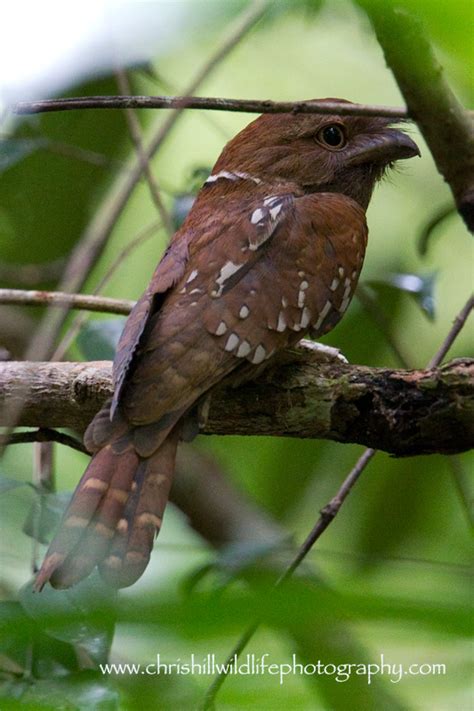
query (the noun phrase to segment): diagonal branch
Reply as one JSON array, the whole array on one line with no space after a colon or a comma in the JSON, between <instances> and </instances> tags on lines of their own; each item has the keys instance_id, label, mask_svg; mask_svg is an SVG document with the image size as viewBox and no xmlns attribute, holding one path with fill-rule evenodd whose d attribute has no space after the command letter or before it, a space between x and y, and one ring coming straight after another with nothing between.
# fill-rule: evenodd
<instances>
[{"instance_id":1,"label":"diagonal branch","mask_svg":"<svg viewBox=\"0 0 474 711\"><path fill-rule=\"evenodd\" d=\"M389 67L392 71L406 102L409 114L415 119L430 149L439 170L451 188L459 211L469 229L474 232L474 127L471 112L466 111L453 92L449 84L418 19L403 9L395 7L392 0L382 3L371 0L357 0L367 13L373 26Z\"/></svg>"}]
</instances>

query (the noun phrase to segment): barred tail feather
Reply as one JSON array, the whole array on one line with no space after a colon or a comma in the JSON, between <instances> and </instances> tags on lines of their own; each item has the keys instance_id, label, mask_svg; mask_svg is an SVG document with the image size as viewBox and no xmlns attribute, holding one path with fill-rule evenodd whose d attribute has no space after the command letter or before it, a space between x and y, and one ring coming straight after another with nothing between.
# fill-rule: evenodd
<instances>
[{"instance_id":1,"label":"barred tail feather","mask_svg":"<svg viewBox=\"0 0 474 711\"><path fill-rule=\"evenodd\" d=\"M93 456L75 492L58 531L49 548L35 582L35 588L40 591L48 580L55 587L69 587L88 575L98 564L104 578L113 586L122 587L132 584L143 572L149 559L155 533L159 528L172 480L177 442L177 437L172 433L152 456L146 459L139 456L135 450L130 439L127 447L126 438L121 439L117 452L113 444L106 445Z\"/></svg>"},{"instance_id":2,"label":"barred tail feather","mask_svg":"<svg viewBox=\"0 0 474 711\"><path fill-rule=\"evenodd\" d=\"M148 564L154 541L160 530L174 475L178 435L173 431L155 453L140 464L134 482L134 489L123 512L123 517L119 522L107 556L99 566L100 573L106 582L115 587L123 588L132 585L142 574Z\"/></svg>"}]
</instances>

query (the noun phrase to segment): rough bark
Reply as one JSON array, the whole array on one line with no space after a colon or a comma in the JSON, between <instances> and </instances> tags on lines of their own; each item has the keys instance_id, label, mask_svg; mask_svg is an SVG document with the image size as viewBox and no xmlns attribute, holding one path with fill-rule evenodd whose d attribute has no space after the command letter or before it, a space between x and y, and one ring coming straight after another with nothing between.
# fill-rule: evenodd
<instances>
[{"instance_id":1,"label":"rough bark","mask_svg":"<svg viewBox=\"0 0 474 711\"><path fill-rule=\"evenodd\" d=\"M205 420L201 430L203 434L265 435L328 439L348 443L358 443L400 456L436 453L453 453L465 451L474 445L474 360L461 359L431 370L394 370L335 363L320 363L308 354L295 361L277 364L255 381L235 388L230 385L219 386L201 406L201 420L205 412ZM38 363L16 362L0 363L0 425L8 424L8 411L21 397L24 401L18 425L35 427L67 427L82 430L112 392L111 363L107 361L84 363Z\"/></svg>"}]
</instances>

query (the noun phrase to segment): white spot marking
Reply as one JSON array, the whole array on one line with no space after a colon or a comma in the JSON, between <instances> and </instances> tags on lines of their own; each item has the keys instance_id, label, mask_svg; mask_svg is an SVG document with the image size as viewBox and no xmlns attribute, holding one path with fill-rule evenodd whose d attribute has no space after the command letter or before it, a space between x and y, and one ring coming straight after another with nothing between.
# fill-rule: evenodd
<instances>
[{"instance_id":1,"label":"white spot marking","mask_svg":"<svg viewBox=\"0 0 474 711\"><path fill-rule=\"evenodd\" d=\"M185 294L186 293L186 289L185 287L183 288L177 293L181 294Z\"/></svg>"},{"instance_id":2,"label":"white spot marking","mask_svg":"<svg viewBox=\"0 0 474 711\"><path fill-rule=\"evenodd\" d=\"M191 291L190 290L190 295L195 294L201 294L204 292L201 289L197 288L196 288Z\"/></svg>"},{"instance_id":3,"label":"white spot marking","mask_svg":"<svg viewBox=\"0 0 474 711\"><path fill-rule=\"evenodd\" d=\"M351 276L353 280L356 279L357 275L357 271L355 270L353 271Z\"/></svg>"},{"instance_id":4,"label":"white spot marking","mask_svg":"<svg viewBox=\"0 0 474 711\"><path fill-rule=\"evenodd\" d=\"M298 271L298 275L301 279L302 278L305 276L305 272L303 271Z\"/></svg>"},{"instance_id":5,"label":"white spot marking","mask_svg":"<svg viewBox=\"0 0 474 711\"><path fill-rule=\"evenodd\" d=\"M252 214L250 220L252 224L257 224L262 220L264 216L264 212L261 208L257 208Z\"/></svg>"},{"instance_id":6,"label":"white spot marking","mask_svg":"<svg viewBox=\"0 0 474 711\"><path fill-rule=\"evenodd\" d=\"M234 181L240 177L234 173L224 170L223 170L218 173L209 176L205 182L205 184L213 183L222 178L229 180Z\"/></svg>"},{"instance_id":7,"label":"white spot marking","mask_svg":"<svg viewBox=\"0 0 474 711\"><path fill-rule=\"evenodd\" d=\"M191 282L196 278L198 274L198 269L197 271L196 269L192 271L187 280L186 283L187 284Z\"/></svg>"},{"instance_id":8,"label":"white spot marking","mask_svg":"<svg viewBox=\"0 0 474 711\"><path fill-rule=\"evenodd\" d=\"M255 296L256 292L256 290L255 289L251 289L250 291L250 295L253 296Z\"/></svg>"},{"instance_id":9,"label":"white spot marking","mask_svg":"<svg viewBox=\"0 0 474 711\"><path fill-rule=\"evenodd\" d=\"M349 296L345 296L343 300L340 307L339 306L339 311L340 313L344 313L348 306L350 301L350 297Z\"/></svg>"},{"instance_id":10,"label":"white spot marking","mask_svg":"<svg viewBox=\"0 0 474 711\"><path fill-rule=\"evenodd\" d=\"M330 290L334 292L337 288L340 282L340 280L336 278L334 278L330 286Z\"/></svg>"},{"instance_id":11,"label":"white spot marking","mask_svg":"<svg viewBox=\"0 0 474 711\"><path fill-rule=\"evenodd\" d=\"M284 313L280 311L278 319L278 321L276 329L278 332L282 332L286 330L287 324L286 319Z\"/></svg>"},{"instance_id":12,"label":"white spot marking","mask_svg":"<svg viewBox=\"0 0 474 711\"><path fill-rule=\"evenodd\" d=\"M303 310L300 322L300 324L302 328L306 328L309 324L310 323L311 313L310 311L306 306Z\"/></svg>"},{"instance_id":13,"label":"white spot marking","mask_svg":"<svg viewBox=\"0 0 474 711\"><path fill-rule=\"evenodd\" d=\"M274 207L270 209L270 215L272 220L276 220L276 219L282 208L282 206L283 205L279 204Z\"/></svg>"},{"instance_id":14,"label":"white spot marking","mask_svg":"<svg viewBox=\"0 0 474 711\"><path fill-rule=\"evenodd\" d=\"M220 179L225 179L233 181L240 179L246 180L250 180L257 184L261 183L260 179L252 176L245 172L236 171L232 172L223 170L218 173L209 176L205 182L205 184L209 184L215 182Z\"/></svg>"},{"instance_id":15,"label":"white spot marking","mask_svg":"<svg viewBox=\"0 0 474 711\"><path fill-rule=\"evenodd\" d=\"M237 357L245 357L251 352L252 348L249 342L245 340L243 341L242 341L236 353Z\"/></svg>"},{"instance_id":16,"label":"white spot marking","mask_svg":"<svg viewBox=\"0 0 474 711\"><path fill-rule=\"evenodd\" d=\"M239 312L239 317L243 319L247 318L250 312L250 311L247 305L245 303L241 308Z\"/></svg>"},{"instance_id":17,"label":"white spot marking","mask_svg":"<svg viewBox=\"0 0 474 711\"><path fill-rule=\"evenodd\" d=\"M302 281L300 285L300 289L304 291L305 290L309 288L309 283L306 281Z\"/></svg>"},{"instance_id":18,"label":"white spot marking","mask_svg":"<svg viewBox=\"0 0 474 711\"><path fill-rule=\"evenodd\" d=\"M298 294L298 307L301 308L304 306L305 298L305 291L301 290L300 290Z\"/></svg>"},{"instance_id":19,"label":"white spot marking","mask_svg":"<svg viewBox=\"0 0 474 711\"><path fill-rule=\"evenodd\" d=\"M283 296L281 300L281 304L285 309L288 305L288 300L284 297Z\"/></svg>"},{"instance_id":20,"label":"white spot marking","mask_svg":"<svg viewBox=\"0 0 474 711\"><path fill-rule=\"evenodd\" d=\"M236 333L231 333L229 336L225 346L225 350L230 352L234 350L235 348L239 343L239 338Z\"/></svg>"},{"instance_id":21,"label":"white spot marking","mask_svg":"<svg viewBox=\"0 0 474 711\"><path fill-rule=\"evenodd\" d=\"M264 205L270 207L280 200L280 197L278 196L267 196L264 200Z\"/></svg>"},{"instance_id":22,"label":"white spot marking","mask_svg":"<svg viewBox=\"0 0 474 711\"><path fill-rule=\"evenodd\" d=\"M218 326L215 332L215 335L220 336L225 334L227 330L227 326L225 322L223 321L221 321Z\"/></svg>"},{"instance_id":23,"label":"white spot marking","mask_svg":"<svg viewBox=\"0 0 474 711\"><path fill-rule=\"evenodd\" d=\"M342 278L343 277L345 272L344 273L344 268L340 266L338 269L339 276Z\"/></svg>"},{"instance_id":24,"label":"white spot marking","mask_svg":"<svg viewBox=\"0 0 474 711\"><path fill-rule=\"evenodd\" d=\"M328 300L325 304L321 312L320 312L318 320L315 325L315 330L318 330L322 324L324 320L332 308L332 303Z\"/></svg>"},{"instance_id":25,"label":"white spot marking","mask_svg":"<svg viewBox=\"0 0 474 711\"><path fill-rule=\"evenodd\" d=\"M252 358L251 362L254 364L258 364L264 361L266 356L266 351L264 347L262 345L258 345Z\"/></svg>"},{"instance_id":26,"label":"white spot marking","mask_svg":"<svg viewBox=\"0 0 474 711\"><path fill-rule=\"evenodd\" d=\"M236 264L229 260L222 268L219 275L215 282L219 285L219 290L211 292L211 296L219 297L222 293L226 280L240 269L242 265Z\"/></svg>"}]
</instances>

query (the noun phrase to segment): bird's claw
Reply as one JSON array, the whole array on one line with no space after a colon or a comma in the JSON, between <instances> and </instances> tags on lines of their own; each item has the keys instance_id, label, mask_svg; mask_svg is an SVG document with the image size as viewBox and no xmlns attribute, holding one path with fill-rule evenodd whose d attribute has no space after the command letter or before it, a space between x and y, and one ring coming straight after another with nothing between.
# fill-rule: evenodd
<instances>
[{"instance_id":1,"label":"bird's claw","mask_svg":"<svg viewBox=\"0 0 474 711\"><path fill-rule=\"evenodd\" d=\"M339 349L307 339L301 339L296 346L298 350L308 351L315 355L321 362L329 363L337 360L342 363L347 364L348 362L347 358L343 355Z\"/></svg>"}]
</instances>

